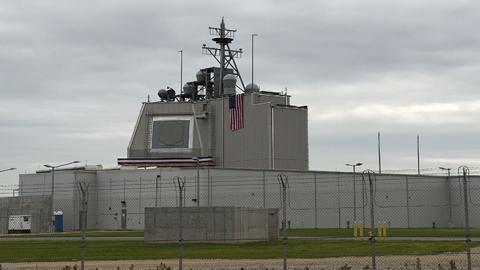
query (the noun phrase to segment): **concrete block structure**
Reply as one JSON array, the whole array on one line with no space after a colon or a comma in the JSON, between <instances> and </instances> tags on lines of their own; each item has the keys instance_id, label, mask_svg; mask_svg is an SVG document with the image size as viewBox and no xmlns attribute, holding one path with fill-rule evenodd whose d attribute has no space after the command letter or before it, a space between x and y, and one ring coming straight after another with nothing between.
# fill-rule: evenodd
<instances>
[{"instance_id":1,"label":"concrete block structure","mask_svg":"<svg viewBox=\"0 0 480 270\"><path fill-rule=\"evenodd\" d=\"M0 198L0 234L6 234L9 230L9 217L14 215L23 216L28 216L31 220L31 233L48 232L51 228L52 221L51 200L51 196L21 196L19 197L6 197Z\"/></svg>"},{"instance_id":2,"label":"concrete block structure","mask_svg":"<svg viewBox=\"0 0 480 270\"><path fill-rule=\"evenodd\" d=\"M187 207L182 209L182 216L183 238L185 242L236 242L260 240L278 240L278 226L279 222L278 213L278 209L246 208L245 207ZM145 210L145 222L144 241L147 243L170 242L176 242L179 238L180 219L178 207L161 207L155 208L147 207Z\"/></svg>"}]
</instances>

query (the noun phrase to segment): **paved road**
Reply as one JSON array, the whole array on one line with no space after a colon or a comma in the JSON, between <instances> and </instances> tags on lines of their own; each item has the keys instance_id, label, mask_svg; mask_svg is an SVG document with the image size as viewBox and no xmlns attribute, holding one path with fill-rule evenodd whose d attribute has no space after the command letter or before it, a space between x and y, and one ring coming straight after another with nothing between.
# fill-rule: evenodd
<instances>
[{"instance_id":1,"label":"paved road","mask_svg":"<svg viewBox=\"0 0 480 270\"><path fill-rule=\"evenodd\" d=\"M0 241L79 241L81 237L0 237ZM387 240L398 241L464 241L465 239L461 237L388 237ZM145 239L142 237L86 237L86 241L142 241ZM345 237L346 238L338 237L289 237L289 239L296 240L319 240L338 241L353 240L353 238ZM474 237L470 239L476 242L480 242L480 237Z\"/></svg>"}]
</instances>

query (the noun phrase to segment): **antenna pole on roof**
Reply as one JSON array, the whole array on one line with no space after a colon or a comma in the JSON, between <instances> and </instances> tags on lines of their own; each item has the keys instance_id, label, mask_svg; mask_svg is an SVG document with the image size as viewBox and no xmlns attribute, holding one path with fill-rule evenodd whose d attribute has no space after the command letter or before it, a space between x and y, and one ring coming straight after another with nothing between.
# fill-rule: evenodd
<instances>
[{"instance_id":1,"label":"antenna pole on roof","mask_svg":"<svg viewBox=\"0 0 480 270\"><path fill-rule=\"evenodd\" d=\"M223 81L225 66L225 45L228 44L225 39L225 26L224 19L222 16L222 20L220 26L220 38L223 39L222 42L217 42L220 46L220 76L219 85L220 93L223 94L224 92Z\"/></svg>"},{"instance_id":2,"label":"antenna pole on roof","mask_svg":"<svg viewBox=\"0 0 480 270\"><path fill-rule=\"evenodd\" d=\"M180 93L183 93L183 50L178 51L180 54L180 87L179 89Z\"/></svg>"},{"instance_id":3,"label":"antenna pole on roof","mask_svg":"<svg viewBox=\"0 0 480 270\"><path fill-rule=\"evenodd\" d=\"M227 69L232 69L234 75L238 76L242 85L241 91L245 91L245 87L241 76L238 68L235 62L234 58L240 58L243 52L241 48L237 50L230 49L229 45L233 40L236 30L232 29L226 29L224 19L222 16L222 20L219 27L209 27L210 33L211 35L215 35L216 37L211 40L215 41L219 46L219 48L208 47L204 44L201 51L205 54L209 54L214 57L220 66L220 70L219 74L220 78L218 79L219 91L220 96L224 94L224 90L223 79L225 75Z\"/></svg>"},{"instance_id":4,"label":"antenna pole on roof","mask_svg":"<svg viewBox=\"0 0 480 270\"><path fill-rule=\"evenodd\" d=\"M253 87L254 81L254 37L259 35L257 34L252 34L251 37L252 54L251 67L251 73L252 71L251 79L251 83Z\"/></svg>"}]
</instances>

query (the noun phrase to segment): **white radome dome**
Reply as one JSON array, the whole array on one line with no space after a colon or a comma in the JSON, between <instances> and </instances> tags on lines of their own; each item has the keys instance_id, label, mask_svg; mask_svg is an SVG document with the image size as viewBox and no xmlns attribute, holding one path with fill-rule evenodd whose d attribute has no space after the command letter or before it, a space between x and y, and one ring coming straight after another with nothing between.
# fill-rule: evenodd
<instances>
[{"instance_id":1,"label":"white radome dome","mask_svg":"<svg viewBox=\"0 0 480 270\"><path fill-rule=\"evenodd\" d=\"M248 92L256 92L260 91L260 90L259 86L254 83L253 84L252 83L248 84L245 88L245 91Z\"/></svg>"}]
</instances>

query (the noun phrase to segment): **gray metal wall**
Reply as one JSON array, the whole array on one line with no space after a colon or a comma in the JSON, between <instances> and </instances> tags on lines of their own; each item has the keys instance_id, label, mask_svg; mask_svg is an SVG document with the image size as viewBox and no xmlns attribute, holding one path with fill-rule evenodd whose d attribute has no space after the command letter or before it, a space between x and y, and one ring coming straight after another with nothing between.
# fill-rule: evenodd
<instances>
[{"instance_id":1,"label":"gray metal wall","mask_svg":"<svg viewBox=\"0 0 480 270\"><path fill-rule=\"evenodd\" d=\"M199 168L200 182L200 193L197 197L196 168L158 168L160 169L110 170L97 171L95 179L89 178L92 184L89 193L89 229L121 229L120 215L123 208L127 209L127 229L144 229L144 207L170 207L178 205L178 193L173 183L173 177L186 177L186 190L185 207L196 206L198 197L200 206L223 206L281 208L280 189L277 179L278 174L282 173L288 176L289 184L287 206L288 219L292 228L303 228L326 227L332 228L352 226L354 219L354 182L352 173L240 169ZM432 227L433 221L437 227L463 226L463 193L460 189L458 177L423 176L383 174L376 176L374 189L376 221L385 221L392 227ZM361 174L356 174L355 181L356 215L358 221L362 221L365 211L365 222L369 224L370 201L368 184L363 181ZM75 216L79 206L76 192L70 184L70 189L66 188L59 194L60 186L56 191L56 208L62 209L66 216ZM472 226L480 226L480 198L476 195L480 185L480 177L471 177L470 190L470 214ZM31 194L43 192L44 174L19 176L23 186L22 191ZM61 174L65 179L57 184L75 180L75 175L71 170L59 173L58 180ZM78 173L75 182L82 178ZM64 200L67 195L72 196L69 200ZM45 183L49 187L48 176ZM71 229L78 228L70 224ZM157 175L162 175L157 182ZM75 218L71 223L77 223Z\"/></svg>"}]
</instances>

